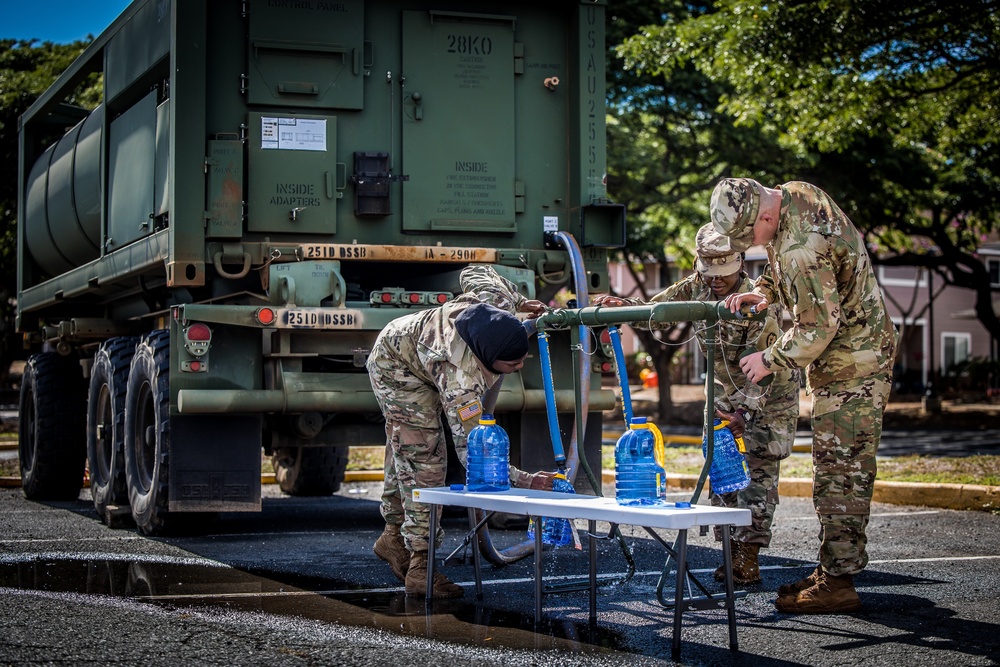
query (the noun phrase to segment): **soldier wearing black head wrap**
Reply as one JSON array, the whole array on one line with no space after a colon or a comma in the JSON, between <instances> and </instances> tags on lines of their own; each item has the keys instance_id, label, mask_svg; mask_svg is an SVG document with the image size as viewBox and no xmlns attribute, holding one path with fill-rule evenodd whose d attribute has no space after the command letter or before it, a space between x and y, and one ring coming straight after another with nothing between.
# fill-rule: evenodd
<instances>
[{"instance_id":1,"label":"soldier wearing black head wrap","mask_svg":"<svg viewBox=\"0 0 1000 667\"><path fill-rule=\"evenodd\" d=\"M518 319L507 312L486 304L477 304L463 310L454 321L459 334L479 360L495 375L503 372L492 367L497 360L512 362L516 362L524 358L528 352L528 343L526 331Z\"/></svg>"},{"instance_id":2,"label":"soldier wearing black head wrap","mask_svg":"<svg viewBox=\"0 0 1000 667\"><path fill-rule=\"evenodd\" d=\"M450 430L459 460L465 465L468 435L483 413L481 398L503 375L520 369L528 350L527 334L515 312L537 316L544 312L544 304L520 296L515 286L487 266L468 266L460 275L464 294L437 308L419 311L392 321L377 337L367 364L372 386L386 421L385 478L381 509L387 527L373 549L405 584L407 595L425 596L430 513L427 505L413 502L413 489L438 487L445 484L447 455L442 413ZM529 473L510 467L512 486L551 489L553 473ZM438 572L434 576L433 597L459 597L464 591ZM440 544L444 531L432 537Z\"/></svg>"}]
</instances>

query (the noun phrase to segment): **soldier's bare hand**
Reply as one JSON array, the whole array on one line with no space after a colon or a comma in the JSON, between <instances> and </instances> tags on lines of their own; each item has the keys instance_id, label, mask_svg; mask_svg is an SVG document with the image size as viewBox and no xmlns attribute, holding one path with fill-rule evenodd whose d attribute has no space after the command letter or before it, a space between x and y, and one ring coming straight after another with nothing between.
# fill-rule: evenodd
<instances>
[{"instance_id":1,"label":"soldier's bare hand","mask_svg":"<svg viewBox=\"0 0 1000 667\"><path fill-rule=\"evenodd\" d=\"M734 313L739 312L741 308L746 307L756 306L756 312L761 312L768 307L768 301L758 294L750 292L744 293L732 294L726 297L724 304L727 309Z\"/></svg>"},{"instance_id":2,"label":"soldier's bare hand","mask_svg":"<svg viewBox=\"0 0 1000 667\"><path fill-rule=\"evenodd\" d=\"M773 373L764 363L763 358L763 352L755 352L739 359L740 367L743 372L751 382L758 383L764 378Z\"/></svg>"},{"instance_id":3,"label":"soldier's bare hand","mask_svg":"<svg viewBox=\"0 0 1000 667\"><path fill-rule=\"evenodd\" d=\"M553 487L553 481L558 473L549 471L541 471L533 474L528 488L538 490L551 491Z\"/></svg>"},{"instance_id":4,"label":"soldier's bare hand","mask_svg":"<svg viewBox=\"0 0 1000 667\"><path fill-rule=\"evenodd\" d=\"M527 313L530 319L534 319L545 313L546 306L543 302L536 300L527 300L521 304L519 312Z\"/></svg>"},{"instance_id":5,"label":"soldier's bare hand","mask_svg":"<svg viewBox=\"0 0 1000 667\"><path fill-rule=\"evenodd\" d=\"M729 412L725 412L716 408L716 416L730 423L726 426L732 433L735 438L743 437L746 427L746 423L742 415L739 411Z\"/></svg>"},{"instance_id":6,"label":"soldier's bare hand","mask_svg":"<svg viewBox=\"0 0 1000 667\"><path fill-rule=\"evenodd\" d=\"M592 305L604 307L621 307L625 305L625 301L619 297L611 295L600 295L592 298Z\"/></svg>"}]
</instances>

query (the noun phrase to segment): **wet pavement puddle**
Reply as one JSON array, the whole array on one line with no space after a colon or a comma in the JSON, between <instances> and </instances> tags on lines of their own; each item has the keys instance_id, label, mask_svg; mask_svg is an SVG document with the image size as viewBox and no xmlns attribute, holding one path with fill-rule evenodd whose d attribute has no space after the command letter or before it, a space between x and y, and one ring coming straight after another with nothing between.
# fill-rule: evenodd
<instances>
[{"instance_id":1,"label":"wet pavement puddle","mask_svg":"<svg viewBox=\"0 0 1000 667\"><path fill-rule=\"evenodd\" d=\"M107 558L71 558L52 556L22 560L0 559L0 588L121 597L171 608L189 607L261 612L351 626L366 627L467 645L536 650L556 649L584 654L624 649L624 639L613 631L575 619L558 619L547 613L536 627L533 616L514 611L488 607L475 601L473 591L466 591L466 599L434 601L429 609L423 599L408 598L401 591L357 590L349 582L288 574L249 572L208 560L159 558L146 560Z\"/></svg>"}]
</instances>

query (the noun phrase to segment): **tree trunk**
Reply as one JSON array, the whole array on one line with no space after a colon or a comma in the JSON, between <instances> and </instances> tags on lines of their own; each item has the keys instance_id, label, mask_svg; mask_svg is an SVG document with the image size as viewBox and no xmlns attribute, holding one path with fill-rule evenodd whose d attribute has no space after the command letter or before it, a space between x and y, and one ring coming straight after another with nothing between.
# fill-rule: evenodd
<instances>
[{"instance_id":1,"label":"tree trunk","mask_svg":"<svg viewBox=\"0 0 1000 667\"><path fill-rule=\"evenodd\" d=\"M637 328L633 330L652 360L654 369L658 378L658 413L655 418L661 423L667 423L674 420L674 407L671 395L671 368L673 360L676 354L684 349L678 342L687 340L691 329L691 322L684 322L667 331L659 331L657 336L651 331Z\"/></svg>"}]
</instances>

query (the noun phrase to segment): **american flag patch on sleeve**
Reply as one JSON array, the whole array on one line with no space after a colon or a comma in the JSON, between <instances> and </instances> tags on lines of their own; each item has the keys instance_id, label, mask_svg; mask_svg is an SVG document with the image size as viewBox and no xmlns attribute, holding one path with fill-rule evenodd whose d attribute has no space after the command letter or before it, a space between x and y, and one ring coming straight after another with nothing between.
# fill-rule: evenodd
<instances>
[{"instance_id":1,"label":"american flag patch on sleeve","mask_svg":"<svg viewBox=\"0 0 1000 667\"><path fill-rule=\"evenodd\" d=\"M478 400L459 407L458 412L459 418L464 422L479 416L482 412L481 403Z\"/></svg>"}]
</instances>

